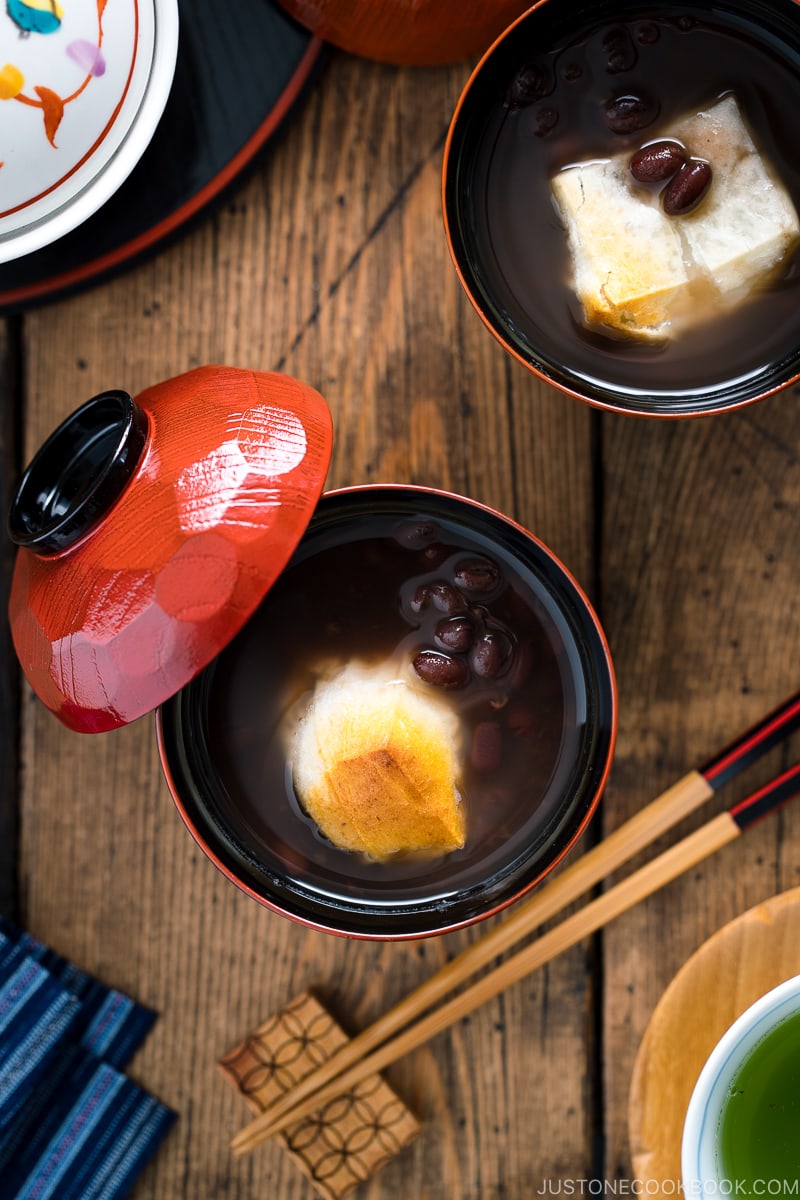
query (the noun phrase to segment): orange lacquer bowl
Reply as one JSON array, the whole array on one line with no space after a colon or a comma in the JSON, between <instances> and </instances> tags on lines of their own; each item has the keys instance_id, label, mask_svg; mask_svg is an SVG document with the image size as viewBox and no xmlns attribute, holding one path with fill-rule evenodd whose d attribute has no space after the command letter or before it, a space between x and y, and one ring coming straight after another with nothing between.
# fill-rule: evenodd
<instances>
[{"instance_id":1,"label":"orange lacquer bowl","mask_svg":"<svg viewBox=\"0 0 800 1200\"><path fill-rule=\"evenodd\" d=\"M283 8L296 20L316 35L344 50L360 56L397 65L416 66L444 64L481 53L505 27L527 7L526 0L279 0Z\"/></svg>"}]
</instances>

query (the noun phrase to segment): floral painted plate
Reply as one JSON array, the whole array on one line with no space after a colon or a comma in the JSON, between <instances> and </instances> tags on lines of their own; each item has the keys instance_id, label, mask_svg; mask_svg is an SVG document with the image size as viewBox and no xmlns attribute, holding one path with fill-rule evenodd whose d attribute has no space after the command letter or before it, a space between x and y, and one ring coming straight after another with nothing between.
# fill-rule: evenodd
<instances>
[{"instance_id":1,"label":"floral painted plate","mask_svg":"<svg viewBox=\"0 0 800 1200\"><path fill-rule=\"evenodd\" d=\"M0 16L0 260L9 261L41 248L79 225L112 195L133 169L150 140L166 104L173 77L178 45L178 0L8 0Z\"/></svg>"},{"instance_id":2,"label":"floral painted plate","mask_svg":"<svg viewBox=\"0 0 800 1200\"><path fill-rule=\"evenodd\" d=\"M238 0L230 5L214 0L179 0L180 34L174 81L165 110L147 149L127 179L99 210L71 232L39 250L0 265L0 312L19 311L41 301L48 301L115 273L180 232L228 187L255 158L287 118L322 57L323 44L289 18L270 0ZM0 60L8 57L5 40L0 38ZM107 0L106 10L117 0ZM64 7L72 0L58 0Z\"/></svg>"}]
</instances>

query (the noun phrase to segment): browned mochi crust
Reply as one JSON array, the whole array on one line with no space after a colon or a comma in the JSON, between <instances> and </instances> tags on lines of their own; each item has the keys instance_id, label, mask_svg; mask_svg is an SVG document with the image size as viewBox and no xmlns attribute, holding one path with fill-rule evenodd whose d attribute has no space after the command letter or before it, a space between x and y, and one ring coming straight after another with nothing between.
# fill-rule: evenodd
<instances>
[{"instance_id":1,"label":"browned mochi crust","mask_svg":"<svg viewBox=\"0 0 800 1200\"><path fill-rule=\"evenodd\" d=\"M755 144L733 94L728 94L706 109L658 130L655 136L683 146L687 161L661 192L642 186L631 171L631 153L573 164L552 177L552 190L566 227L572 263L573 286L581 302L587 324L603 326L629 339L658 342L701 322L721 308L731 308L766 283L800 238L800 221L785 187ZM679 182L686 186L702 167L712 179L700 204L672 213L668 198Z\"/></svg>"},{"instance_id":2,"label":"browned mochi crust","mask_svg":"<svg viewBox=\"0 0 800 1200\"><path fill-rule=\"evenodd\" d=\"M402 853L440 855L461 847L465 840L464 814L459 792L459 721L445 700L429 694L388 667L367 668L356 664L320 681L290 740L294 784L299 800L325 837L338 847L381 861Z\"/></svg>"}]
</instances>

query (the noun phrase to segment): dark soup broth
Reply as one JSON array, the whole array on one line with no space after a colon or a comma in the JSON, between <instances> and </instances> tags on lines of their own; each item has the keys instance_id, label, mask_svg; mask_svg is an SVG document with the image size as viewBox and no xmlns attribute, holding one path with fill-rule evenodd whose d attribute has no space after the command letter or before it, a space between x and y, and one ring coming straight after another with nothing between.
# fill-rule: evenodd
<instances>
[{"instance_id":1,"label":"dark soup broth","mask_svg":"<svg viewBox=\"0 0 800 1200\"><path fill-rule=\"evenodd\" d=\"M736 381L743 383L796 351L800 340L800 269L797 253L790 253L765 287L730 311L711 315L662 343L647 344L611 335L587 325L572 283L567 237L550 189L552 176L571 164L635 152L671 123L706 109L731 92L761 154L799 208L800 204L800 162L796 114L800 111L799 10L795 19L793 46L744 15L732 15L725 5L648 6L620 3L610 20L607 5L585 4L578 18L571 5L551 1L531 16L545 22L551 9L553 48L545 51L524 20L485 69L464 116L458 201L465 209L460 236L490 320L523 358L537 362L557 381L563 365L578 381L617 389L633 397L688 399ZM625 97L640 98L655 116L644 128L623 132L609 128L608 106ZM756 11L769 21L769 5L739 5L742 14ZM578 33L569 26L580 19L584 24Z\"/></svg>"},{"instance_id":2,"label":"dark soup broth","mask_svg":"<svg viewBox=\"0 0 800 1200\"><path fill-rule=\"evenodd\" d=\"M192 749L213 779L215 822L223 826L226 841L264 877L277 876L333 904L366 894L378 905L465 894L495 878L498 890L530 865L538 847L545 858L562 843L567 825L574 834L591 806L584 787L597 747L598 708L589 655L580 630L543 569L518 559L501 538L469 532L449 515L392 507L339 521L323 500L293 559L244 630L191 687L198 697ZM323 837L297 800L286 750L288 722L309 700L323 663L380 662L390 658L405 665L422 688L446 700L458 717L462 746L461 803L465 806L466 840L463 848L433 858L408 854L377 862L338 848Z\"/></svg>"}]
</instances>

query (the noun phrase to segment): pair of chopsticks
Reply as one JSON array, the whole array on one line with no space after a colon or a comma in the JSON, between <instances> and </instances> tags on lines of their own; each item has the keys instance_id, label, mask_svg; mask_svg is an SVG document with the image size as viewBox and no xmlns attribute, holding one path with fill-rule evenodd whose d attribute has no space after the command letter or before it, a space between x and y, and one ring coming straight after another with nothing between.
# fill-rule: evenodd
<instances>
[{"instance_id":1,"label":"pair of chopsticks","mask_svg":"<svg viewBox=\"0 0 800 1200\"><path fill-rule=\"evenodd\" d=\"M237 1133L230 1145L240 1155L309 1114L436 1035L514 983L569 948L733 840L800 791L800 762L730 809L717 816L548 931L439 1008L428 1011L449 992L599 882L698 807L749 766L800 727L800 696L799 692L699 768L692 770L516 909L497 926L457 956Z\"/></svg>"}]
</instances>

